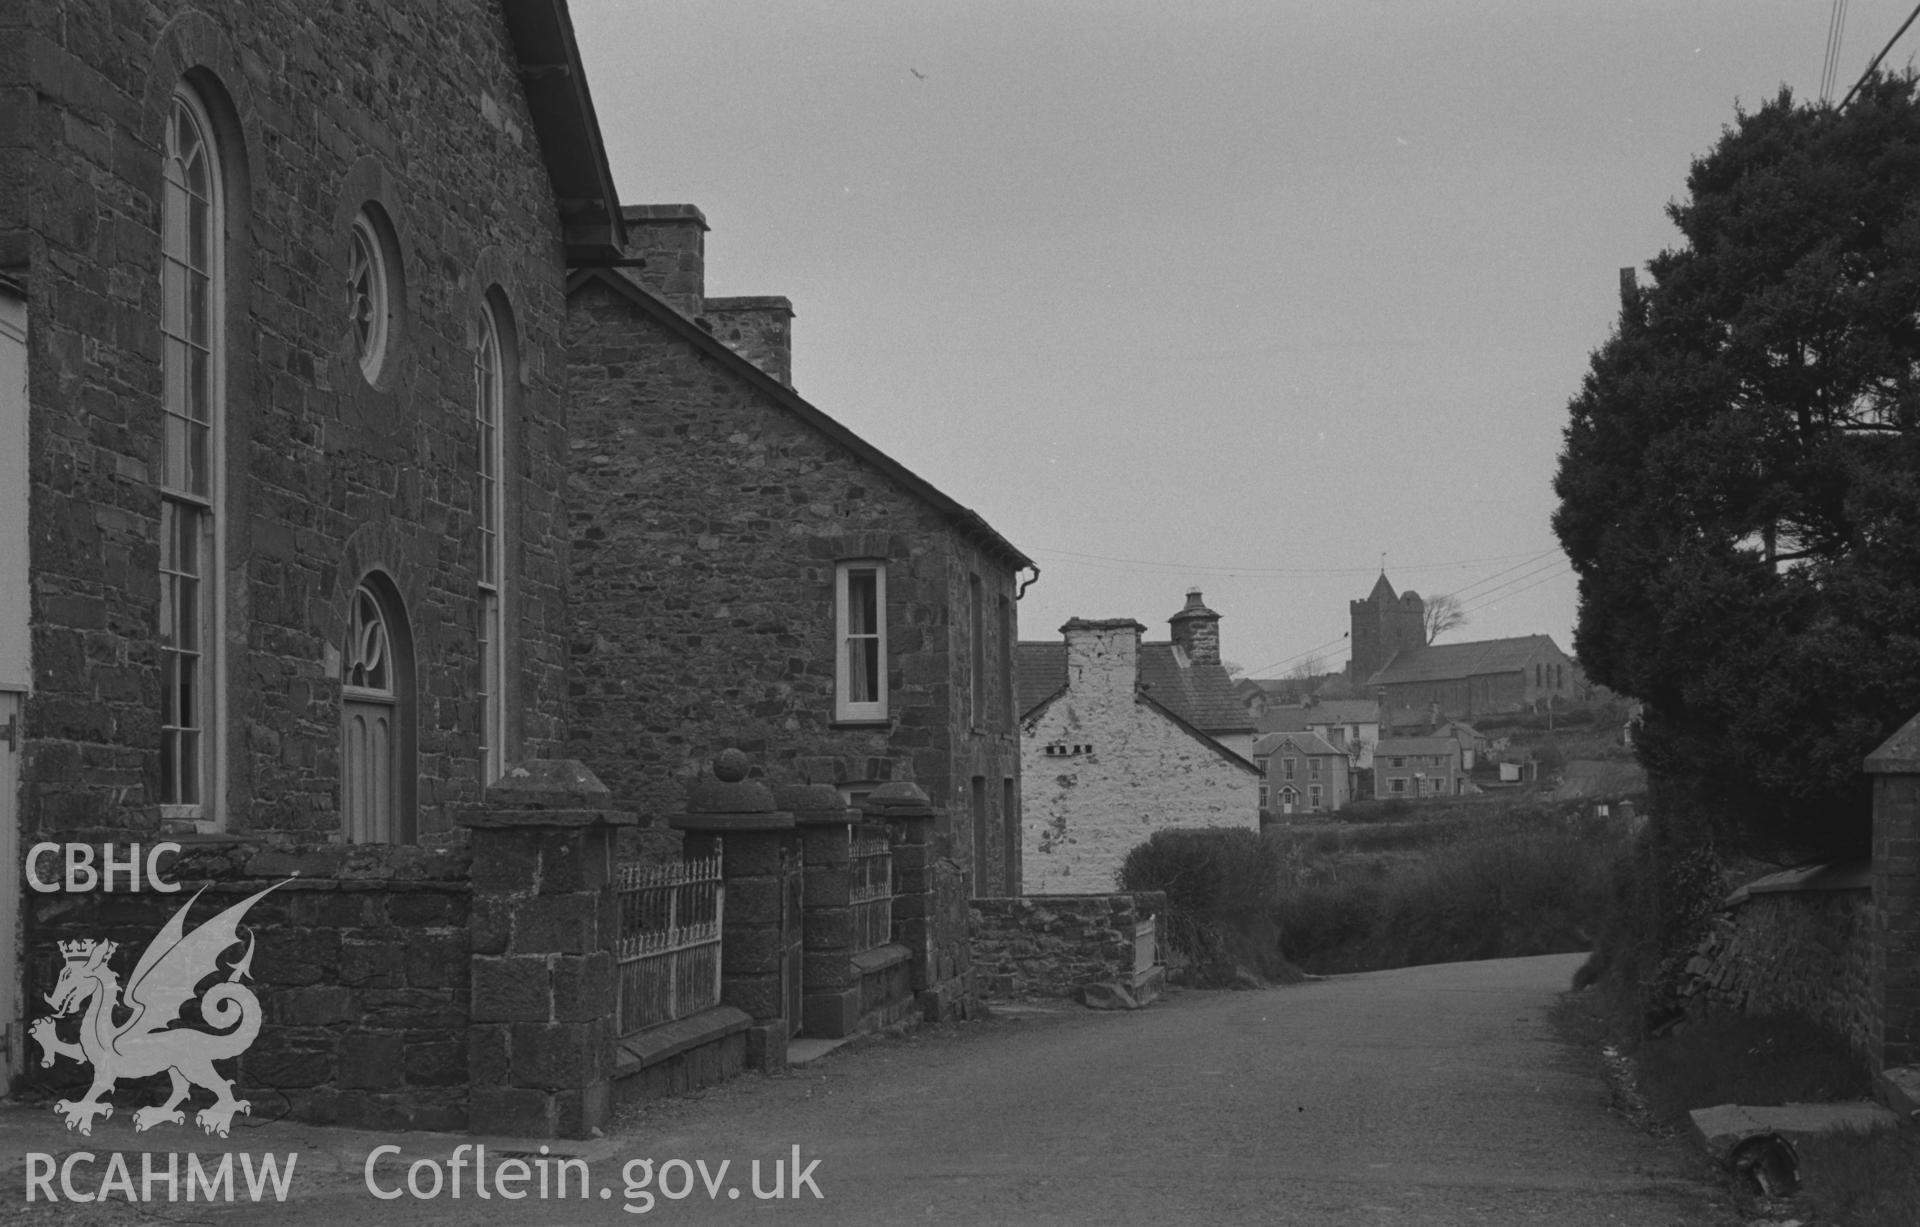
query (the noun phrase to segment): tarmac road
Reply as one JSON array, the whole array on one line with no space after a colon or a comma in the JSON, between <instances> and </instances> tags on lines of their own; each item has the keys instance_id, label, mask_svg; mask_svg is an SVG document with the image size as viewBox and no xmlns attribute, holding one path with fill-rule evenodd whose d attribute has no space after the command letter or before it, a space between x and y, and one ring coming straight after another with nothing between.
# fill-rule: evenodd
<instances>
[{"instance_id":1,"label":"tarmac road","mask_svg":"<svg viewBox=\"0 0 1920 1227\"><path fill-rule=\"evenodd\" d=\"M614 1223L622 1221L816 1223L1212 1223L1472 1225L1486 1227L1737 1223L1681 1142L1650 1139L1613 1114L1594 1064L1556 1039L1545 1013L1580 959L1574 955L1429 967L1342 977L1261 992L1181 993L1138 1013L1102 1014L1071 1008L922 1031L847 1047L783 1078L746 1077L704 1095L650 1106L593 1147L589 1200L475 1200L468 1167L461 1200L374 1199L364 1188L362 1159L373 1144L402 1146L375 1171L383 1189L403 1189L407 1163L427 1157L444 1167L455 1138L310 1131L292 1201L276 1207L146 1206L143 1221L315 1223ZM788 1193L795 1145L812 1182L777 1200L755 1198L751 1160L760 1159L759 1191L772 1192L775 1160ZM650 1157L654 1180L628 1197L622 1165ZM94 1147L141 1150L145 1139L104 1137ZM705 1159L714 1197L692 1165Z\"/></svg>"}]
</instances>

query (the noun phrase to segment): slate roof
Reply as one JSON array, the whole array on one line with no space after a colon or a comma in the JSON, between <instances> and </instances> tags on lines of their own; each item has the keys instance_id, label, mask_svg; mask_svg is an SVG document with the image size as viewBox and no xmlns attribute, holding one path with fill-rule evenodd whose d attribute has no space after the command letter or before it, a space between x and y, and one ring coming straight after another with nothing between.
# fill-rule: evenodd
<instances>
[{"instance_id":1,"label":"slate roof","mask_svg":"<svg viewBox=\"0 0 1920 1227\"><path fill-rule=\"evenodd\" d=\"M1358 700L1323 700L1310 707L1304 709L1304 720L1310 724L1332 724L1347 725L1377 722L1379 718L1379 705L1376 700L1362 699Z\"/></svg>"},{"instance_id":2,"label":"slate roof","mask_svg":"<svg viewBox=\"0 0 1920 1227\"><path fill-rule=\"evenodd\" d=\"M1283 732L1265 735L1256 739L1252 747L1255 757L1270 755L1278 751L1282 744L1292 744L1299 753L1312 756L1327 755L1349 756L1347 751L1330 743L1316 734L1301 732Z\"/></svg>"},{"instance_id":3,"label":"slate roof","mask_svg":"<svg viewBox=\"0 0 1920 1227\"><path fill-rule=\"evenodd\" d=\"M1149 692L1139 690L1136 694L1137 701L1149 708L1158 711L1174 725L1230 763L1252 774L1257 774L1258 769L1253 762L1228 747L1208 732L1199 728L1168 707L1155 701Z\"/></svg>"},{"instance_id":4,"label":"slate roof","mask_svg":"<svg viewBox=\"0 0 1920 1227\"><path fill-rule=\"evenodd\" d=\"M1302 704L1272 706L1254 717L1256 733L1267 733L1291 731L1304 731L1307 727L1306 709Z\"/></svg>"},{"instance_id":5,"label":"slate roof","mask_svg":"<svg viewBox=\"0 0 1920 1227\"><path fill-rule=\"evenodd\" d=\"M1019 641L1016 646L1015 660L1017 709L1022 720L1067 684L1066 645L1060 641Z\"/></svg>"},{"instance_id":6,"label":"slate roof","mask_svg":"<svg viewBox=\"0 0 1920 1227\"><path fill-rule=\"evenodd\" d=\"M1254 731L1254 719L1234 690L1232 679L1220 663L1201 663L1190 660L1183 649L1172 643L1141 643L1138 661L1139 682L1155 701L1209 734Z\"/></svg>"},{"instance_id":7,"label":"slate roof","mask_svg":"<svg viewBox=\"0 0 1920 1227\"><path fill-rule=\"evenodd\" d=\"M1382 737L1375 749L1375 763L1379 764L1382 756L1389 757L1401 755L1457 754L1461 748L1459 742L1451 737L1409 736L1405 737Z\"/></svg>"},{"instance_id":8,"label":"slate roof","mask_svg":"<svg viewBox=\"0 0 1920 1227\"><path fill-rule=\"evenodd\" d=\"M1209 735L1255 731L1255 721L1235 693L1232 681L1221 664L1192 662L1174 643L1141 643L1138 660L1138 681L1152 701ZM1023 719L1067 684L1067 653L1065 641L1021 641L1016 648L1016 699Z\"/></svg>"},{"instance_id":9,"label":"slate roof","mask_svg":"<svg viewBox=\"0 0 1920 1227\"><path fill-rule=\"evenodd\" d=\"M1562 655L1549 635L1533 635L1513 638L1426 646L1414 652L1399 652L1368 680L1370 686L1451 680L1521 670L1543 653Z\"/></svg>"}]
</instances>

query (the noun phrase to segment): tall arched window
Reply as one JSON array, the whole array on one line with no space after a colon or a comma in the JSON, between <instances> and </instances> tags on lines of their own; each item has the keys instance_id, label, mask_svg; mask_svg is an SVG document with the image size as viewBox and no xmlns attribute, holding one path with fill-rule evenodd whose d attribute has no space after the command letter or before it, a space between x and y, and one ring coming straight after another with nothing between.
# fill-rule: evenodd
<instances>
[{"instance_id":1,"label":"tall arched window","mask_svg":"<svg viewBox=\"0 0 1920 1227\"><path fill-rule=\"evenodd\" d=\"M491 302L480 311L475 359L475 406L478 448L476 479L478 509L479 645L480 683L481 783L496 781L505 767L505 646L503 605L505 580L502 552L505 372L500 327Z\"/></svg>"},{"instance_id":2,"label":"tall arched window","mask_svg":"<svg viewBox=\"0 0 1920 1227\"><path fill-rule=\"evenodd\" d=\"M222 533L218 517L222 491L222 403L225 383L223 329L223 199L212 126L199 99L184 86L173 95L165 128L161 222L162 430L159 618L161 679L160 798L164 817L208 821L219 819L222 706L219 694Z\"/></svg>"}]
</instances>

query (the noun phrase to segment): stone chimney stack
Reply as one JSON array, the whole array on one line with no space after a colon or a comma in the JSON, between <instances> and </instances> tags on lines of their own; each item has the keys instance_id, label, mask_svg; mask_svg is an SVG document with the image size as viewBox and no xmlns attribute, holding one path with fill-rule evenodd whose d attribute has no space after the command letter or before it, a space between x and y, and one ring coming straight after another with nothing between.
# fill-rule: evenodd
<instances>
[{"instance_id":1,"label":"stone chimney stack","mask_svg":"<svg viewBox=\"0 0 1920 1227\"><path fill-rule=\"evenodd\" d=\"M1091 620L1073 618L1061 627L1066 642L1068 685L1077 699L1097 706L1104 702L1133 702L1138 678L1139 647L1145 627L1133 619Z\"/></svg>"},{"instance_id":2,"label":"stone chimney stack","mask_svg":"<svg viewBox=\"0 0 1920 1227\"><path fill-rule=\"evenodd\" d=\"M758 367L766 374L791 389L791 326L794 315L791 300L781 296L706 298L704 323L722 342Z\"/></svg>"},{"instance_id":3,"label":"stone chimney stack","mask_svg":"<svg viewBox=\"0 0 1920 1227\"><path fill-rule=\"evenodd\" d=\"M623 205L622 216L628 237L627 256L643 260L643 265L626 270L645 288L691 319L704 313L704 237L709 227L699 207L689 204Z\"/></svg>"},{"instance_id":4,"label":"stone chimney stack","mask_svg":"<svg viewBox=\"0 0 1920 1227\"><path fill-rule=\"evenodd\" d=\"M1189 589L1186 605L1169 619L1172 641L1185 651L1190 661L1197 663L1220 664L1219 621L1222 616L1204 606L1200 589Z\"/></svg>"},{"instance_id":5,"label":"stone chimney stack","mask_svg":"<svg viewBox=\"0 0 1920 1227\"><path fill-rule=\"evenodd\" d=\"M700 208L690 204L627 205L621 209L628 236L627 255L643 263L627 270L646 289L707 330L770 377L791 389L791 323L794 313L790 299L777 296L707 298L704 283L704 240L709 227Z\"/></svg>"}]
</instances>

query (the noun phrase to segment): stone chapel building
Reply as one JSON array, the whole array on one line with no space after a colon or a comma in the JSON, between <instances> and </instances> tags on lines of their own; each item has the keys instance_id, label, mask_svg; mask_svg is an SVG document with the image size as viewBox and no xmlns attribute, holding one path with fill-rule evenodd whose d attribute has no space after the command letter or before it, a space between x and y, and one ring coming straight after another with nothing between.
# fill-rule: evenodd
<instances>
[{"instance_id":1,"label":"stone chapel building","mask_svg":"<svg viewBox=\"0 0 1920 1227\"><path fill-rule=\"evenodd\" d=\"M248 970L264 1014L236 1074L305 1119L360 1125L585 1134L610 1113L611 879L591 840L685 804L672 781L726 744L745 750L772 782L917 783L948 815L937 867L964 940L966 893L1017 877L1011 654L1019 554L982 521L811 408L727 344L783 326L764 302L712 302L689 314L612 270L633 258L565 3L555 0L269 5L0 2L0 562L0 858L40 876L0 875L0 1076L19 1075L31 1054L26 1017L73 962L58 942L137 953L192 891L61 889L56 860L79 849L99 863L174 844L150 869L211 892L195 914L273 886L246 919L265 945ZM668 378L653 383L570 346L569 305L611 345ZM601 388L572 435L570 371ZM954 995L971 991L961 953L948 951ZM670 474L661 438L683 444Z\"/></svg>"},{"instance_id":2,"label":"stone chapel building","mask_svg":"<svg viewBox=\"0 0 1920 1227\"><path fill-rule=\"evenodd\" d=\"M0 655L10 710L0 750L20 788L0 788L0 827L16 848L44 841L184 846L168 873L263 880L300 870L303 884L263 902L252 920L295 941L254 967L270 1020L245 1058L247 1079L283 1089L297 1113L447 1127L468 1123L467 1034L446 1024L466 1003L469 940L464 896L433 881L454 872L455 816L512 762L565 751L565 281L568 264L618 254L622 225L564 6L520 0L468 4L430 20L413 5L207 8L175 0L147 6L6 3L0 10L0 106L11 184L0 196L0 271L24 291L24 402L5 384L0 433L26 436L25 513L0 523L0 642L30 644ZM36 1003L57 970L55 936L145 943L175 901L163 895L39 894L0 916L0 979ZM17 1072L27 1051L16 1003L6 1058Z\"/></svg>"}]
</instances>

